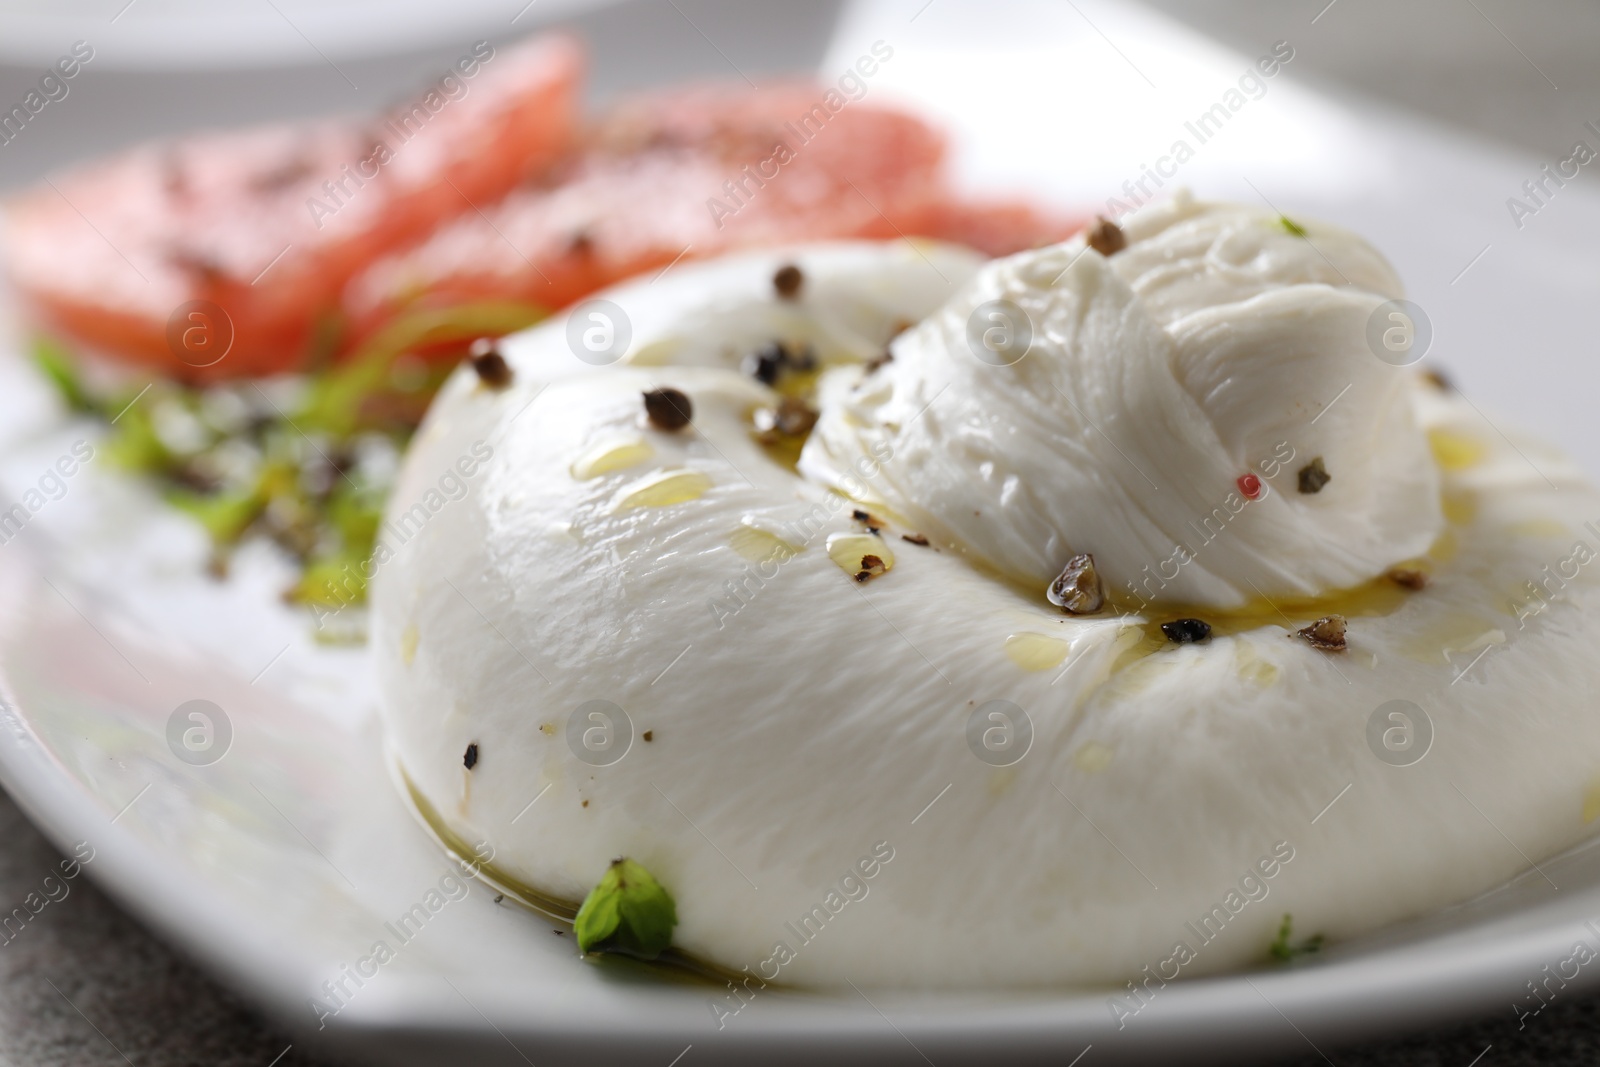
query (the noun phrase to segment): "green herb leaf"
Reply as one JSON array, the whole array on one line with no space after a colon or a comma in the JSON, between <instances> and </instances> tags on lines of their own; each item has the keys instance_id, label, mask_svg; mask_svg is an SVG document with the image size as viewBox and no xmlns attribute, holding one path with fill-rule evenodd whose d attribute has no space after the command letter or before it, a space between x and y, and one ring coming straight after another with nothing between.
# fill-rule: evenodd
<instances>
[{"instance_id":1,"label":"green herb leaf","mask_svg":"<svg viewBox=\"0 0 1600 1067\"><path fill-rule=\"evenodd\" d=\"M169 503L198 520L207 530L216 546L222 547L235 545L265 508L266 502L254 492L232 492L209 495L173 490L166 495Z\"/></svg>"},{"instance_id":2,"label":"green herb leaf","mask_svg":"<svg viewBox=\"0 0 1600 1067\"><path fill-rule=\"evenodd\" d=\"M53 340L41 337L34 341L32 355L35 365L54 387L70 411L80 414L102 414L101 405L90 395L66 349Z\"/></svg>"},{"instance_id":3,"label":"green herb leaf","mask_svg":"<svg viewBox=\"0 0 1600 1067\"><path fill-rule=\"evenodd\" d=\"M112 463L135 473L159 476L174 468L178 460L161 439L150 412L149 405L141 402L126 409L120 422L110 430L105 448Z\"/></svg>"},{"instance_id":4,"label":"green herb leaf","mask_svg":"<svg viewBox=\"0 0 1600 1067\"><path fill-rule=\"evenodd\" d=\"M1299 956L1308 955L1320 951L1324 944L1324 937L1320 933L1297 945L1293 941L1293 923L1291 914L1285 912L1276 937L1269 947L1270 954L1274 959L1284 962L1288 962Z\"/></svg>"},{"instance_id":5,"label":"green herb leaf","mask_svg":"<svg viewBox=\"0 0 1600 1067\"><path fill-rule=\"evenodd\" d=\"M1285 216L1279 216L1279 223L1286 232L1295 237L1304 238L1308 236L1306 229L1295 221Z\"/></svg>"},{"instance_id":6,"label":"green herb leaf","mask_svg":"<svg viewBox=\"0 0 1600 1067\"><path fill-rule=\"evenodd\" d=\"M250 537L266 537L294 558L301 574L286 592L288 600L314 607L338 608L365 601L366 572L373 553L391 476L388 461L402 450L452 367L450 359L478 337L504 335L539 321L546 313L530 304L491 301L409 311L369 337L349 360L330 362L339 323L319 321L315 365L303 376L268 395L256 383L195 386L158 379L136 393L127 388L99 390L79 370L73 353L50 339L35 342L33 361L69 408L108 423L103 449L110 462L150 479L172 505L200 521L213 540L213 567L221 574L231 550Z\"/></svg>"},{"instance_id":7,"label":"green herb leaf","mask_svg":"<svg viewBox=\"0 0 1600 1067\"><path fill-rule=\"evenodd\" d=\"M364 568L370 558L370 552L342 548L333 552L313 558L309 561L298 580L286 594L291 601L306 604L337 608L349 603L361 603L365 601L367 585Z\"/></svg>"},{"instance_id":8,"label":"green herb leaf","mask_svg":"<svg viewBox=\"0 0 1600 1067\"><path fill-rule=\"evenodd\" d=\"M629 859L621 858L613 862L599 883L585 899L575 919L575 931L581 952L614 952L653 960L669 947L677 920L675 903L672 897L643 866Z\"/></svg>"},{"instance_id":9,"label":"green herb leaf","mask_svg":"<svg viewBox=\"0 0 1600 1067\"><path fill-rule=\"evenodd\" d=\"M525 304L492 301L408 312L380 329L342 364L314 377L297 421L301 427L322 429L342 437L366 426L381 425L399 415L398 421L415 426L432 395L451 366L437 366L438 376L423 375L416 383L394 382L398 362L408 353L432 346L464 345L480 336L504 336L544 319L544 310ZM409 406L404 402L407 393L421 394Z\"/></svg>"}]
</instances>

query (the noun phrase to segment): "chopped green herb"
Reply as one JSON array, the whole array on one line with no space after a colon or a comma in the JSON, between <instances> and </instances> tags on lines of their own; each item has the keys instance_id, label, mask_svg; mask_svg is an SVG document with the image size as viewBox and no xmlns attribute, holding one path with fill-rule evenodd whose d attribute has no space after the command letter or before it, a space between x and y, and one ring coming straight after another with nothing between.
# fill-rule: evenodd
<instances>
[{"instance_id":1,"label":"chopped green herb","mask_svg":"<svg viewBox=\"0 0 1600 1067\"><path fill-rule=\"evenodd\" d=\"M1325 939L1320 933L1298 944L1292 943L1293 925L1291 913L1284 913L1276 938L1269 946L1270 955L1276 960L1287 962L1300 956L1314 954L1322 949Z\"/></svg>"},{"instance_id":2,"label":"chopped green herb","mask_svg":"<svg viewBox=\"0 0 1600 1067\"><path fill-rule=\"evenodd\" d=\"M32 354L35 365L55 388L70 411L79 414L100 414L99 405L90 395L68 353L64 348L52 340L41 338L34 342Z\"/></svg>"},{"instance_id":3,"label":"chopped green herb","mask_svg":"<svg viewBox=\"0 0 1600 1067\"><path fill-rule=\"evenodd\" d=\"M249 490L233 491L209 495L175 488L167 494L168 502L198 520L205 528L217 545L232 545L240 539L247 528L261 515L266 503L259 493Z\"/></svg>"},{"instance_id":4,"label":"chopped green herb","mask_svg":"<svg viewBox=\"0 0 1600 1067\"><path fill-rule=\"evenodd\" d=\"M526 305L498 302L483 302L449 308L417 311L401 317L372 336L357 352L337 367L312 376L303 408L302 426L347 435L363 425L390 416L408 429L414 429L440 381L404 381L408 369L416 379L416 363L404 357L421 349L452 345L460 350L479 338L504 336L538 322L545 313ZM447 364L437 369L447 372L453 368ZM421 396L396 396L397 391Z\"/></svg>"},{"instance_id":5,"label":"chopped green herb","mask_svg":"<svg viewBox=\"0 0 1600 1067\"><path fill-rule=\"evenodd\" d=\"M575 931L581 952L618 953L653 960L669 947L677 920L675 903L672 897L643 866L629 859L619 858L612 863L599 883L585 899L575 919Z\"/></svg>"},{"instance_id":6,"label":"chopped green herb","mask_svg":"<svg viewBox=\"0 0 1600 1067\"><path fill-rule=\"evenodd\" d=\"M519 330L543 317L540 310L521 304L487 302L407 313L371 337L344 362L326 364L335 336L324 338L320 368L299 378L229 382L197 388L166 379L136 379L127 387L97 387L82 376L73 355L52 340L37 341L33 361L71 411L106 423L105 455L116 466L151 479L168 502L196 519L212 538L212 571L222 575L234 548L254 535L268 538L294 558L301 572L284 596L292 602L336 610L365 600L366 575L398 458L453 364L438 353L463 353L470 342Z\"/></svg>"},{"instance_id":7,"label":"chopped green herb","mask_svg":"<svg viewBox=\"0 0 1600 1067\"><path fill-rule=\"evenodd\" d=\"M1286 232L1293 236L1303 238L1307 238L1307 232L1305 228L1293 220L1285 216L1280 215L1279 219L1279 223Z\"/></svg>"}]
</instances>

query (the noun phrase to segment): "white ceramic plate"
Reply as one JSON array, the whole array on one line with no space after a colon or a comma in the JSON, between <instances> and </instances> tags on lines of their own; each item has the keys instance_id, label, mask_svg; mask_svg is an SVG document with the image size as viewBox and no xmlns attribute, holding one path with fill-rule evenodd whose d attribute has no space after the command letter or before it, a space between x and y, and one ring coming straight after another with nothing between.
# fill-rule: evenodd
<instances>
[{"instance_id":1,"label":"white ceramic plate","mask_svg":"<svg viewBox=\"0 0 1600 1067\"><path fill-rule=\"evenodd\" d=\"M0 553L0 780L62 848L89 843L88 873L132 911L302 1037L388 1064L650 1063L995 1062L1103 1063L1172 1055L1232 1062L1406 1028L1485 1008L1532 1007L1525 984L1600 937L1584 920L1600 911L1600 851L1582 848L1475 902L1332 949L1301 966L1168 985L1120 1028L1107 1005L1109 990L815 993L766 991L719 1031L707 1003L721 991L630 966L585 964L551 923L504 903L480 882L454 901L444 892L403 940L393 927L454 869L397 795L375 726L374 690L363 651L315 645L305 619L276 602L287 574L266 551L247 555L227 585L202 578L202 535L91 459ZM1597 269L1586 245L1600 229L1600 203L1575 186L1517 231L1502 203L1538 167L1282 83L1247 105L1180 175L1207 195L1262 199L1360 228L1390 252L1436 326L1433 353L1494 418L1535 425L1593 466L1599 432L1585 410L1600 371L1568 353L1585 344ZM950 0L861 3L848 12L822 73L832 78L880 38L896 50L869 92L911 96L953 124L974 183L1034 189L1065 200L1102 199L1166 150L1187 117L1213 103L1253 58L1229 54L1137 9L1091 3L986 5L981 15ZM14 358L0 358L0 483L14 499L89 432L53 418L45 391ZM232 734L222 757L203 767L178 760L167 737L176 709L194 699L219 706ZM396 956L359 984L347 975L382 939ZM342 981L341 1011L322 1019L309 1001Z\"/></svg>"},{"instance_id":2,"label":"white ceramic plate","mask_svg":"<svg viewBox=\"0 0 1600 1067\"><path fill-rule=\"evenodd\" d=\"M543 24L607 2L611 0L458 0L446 5L427 0L166 0L81 0L70 5L44 0L15 0L0 7L0 58L14 65L48 67L74 40L85 40L96 48L96 67L132 70L194 70L315 64L429 47L448 40L479 35L498 36L532 30Z\"/></svg>"}]
</instances>

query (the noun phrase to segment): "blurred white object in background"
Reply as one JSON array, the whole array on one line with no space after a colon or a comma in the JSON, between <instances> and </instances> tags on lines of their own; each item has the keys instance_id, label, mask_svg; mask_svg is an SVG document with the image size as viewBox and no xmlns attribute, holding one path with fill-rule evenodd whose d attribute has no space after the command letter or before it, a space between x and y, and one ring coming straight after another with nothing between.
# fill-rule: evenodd
<instances>
[{"instance_id":1,"label":"blurred white object in background","mask_svg":"<svg viewBox=\"0 0 1600 1067\"><path fill-rule=\"evenodd\" d=\"M74 39L91 41L99 54L96 61L107 69L194 70L292 65L320 55L330 61L418 49L464 35L524 31L611 2L607 0L406 0L86 0L68 5L52 0L15 0L0 6L0 61L16 65L47 65Z\"/></svg>"}]
</instances>

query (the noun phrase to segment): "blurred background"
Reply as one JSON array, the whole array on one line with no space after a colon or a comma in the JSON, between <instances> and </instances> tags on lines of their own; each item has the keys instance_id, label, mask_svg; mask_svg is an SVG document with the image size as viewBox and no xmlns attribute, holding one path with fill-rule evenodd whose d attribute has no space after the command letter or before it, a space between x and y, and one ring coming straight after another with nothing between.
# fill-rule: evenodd
<instances>
[{"instance_id":1,"label":"blurred background","mask_svg":"<svg viewBox=\"0 0 1600 1067\"><path fill-rule=\"evenodd\" d=\"M71 103L0 151L0 187L15 187L67 162L156 135L259 119L367 110L402 93L457 54L459 42L560 21L607 46L595 55L590 99L597 104L625 89L705 74L726 59L753 75L806 69L821 59L842 0L716 2L712 0L534 0L479 0L442 4L299 0L223 3L189 0L101 0L72 4L13 1L0 10L0 101L18 102L46 67L76 38L90 41L98 56L72 85ZM1334 0L1152 0L1151 7L1245 54L1284 37L1301 46L1289 76L1316 88L1406 110L1506 145L1541 161L1565 152L1584 121L1600 117L1600 69L1592 60L1600 34L1600 5L1581 0L1519 4L1504 0ZM694 28L695 24L715 28L715 45Z\"/></svg>"},{"instance_id":2,"label":"blurred background","mask_svg":"<svg viewBox=\"0 0 1600 1067\"><path fill-rule=\"evenodd\" d=\"M835 27L853 7L844 0L626 0L453 0L451 4L342 0L111 0L71 4L13 0L0 9L0 111L19 101L76 39L90 42L96 56L48 111L0 150L0 190L20 187L55 169L154 136L267 119L376 110L448 64L476 37L506 40L554 21L570 26L592 42L591 104L629 89L738 70L751 76L816 69L835 44ZM1469 146L1475 160L1495 160L1506 175L1532 176L1543 163L1566 157L1590 120L1600 123L1600 5L1574 0L1521 4L1506 0L1151 0L1141 11L1182 25L1238 56L1252 57L1275 39L1293 40L1297 56L1282 78L1340 103L1347 116L1382 117L1394 137L1435 126L1444 143ZM24 943L0 950L0 1066L35 1067L98 1064L292 1065L314 1062L125 917L92 886L82 881ZM1519 1031L1512 1016L1339 1054L1338 1063L1480 1064L1591 1062L1600 1038L1596 1001L1575 995L1552 1006L1529 1031ZM0 796L0 900L22 899L56 854L10 803ZM1038 102L1057 125L1036 135L1072 141L1076 124L1108 107L1101 98L1066 92ZM1587 396L1543 401L1509 395L1505 403L1525 422L1552 414L1557 425L1589 421ZM1481 391L1498 393L1518 370L1466 362ZM1510 233L1496 198L1480 203L1486 233ZM1117 36L1085 18L1076 30L1086 39ZM1491 237L1470 236L1453 262L1461 264ZM1549 344L1570 346L1574 311ZM1440 165L1431 179L1447 188L1462 175ZM1574 260L1582 277L1593 277L1592 255ZM944 9L977 10L959 0L930 0ZM1113 4L1086 5L1098 21ZM1094 147L1079 140L1071 150L1087 157ZM1084 188L1064 179L1069 201ZM1431 284L1443 293L1453 268ZM1114 173L1138 173L1119 160Z\"/></svg>"},{"instance_id":3,"label":"blurred background","mask_svg":"<svg viewBox=\"0 0 1600 1067\"><path fill-rule=\"evenodd\" d=\"M73 103L0 151L0 186L16 186L66 162L155 135L242 121L365 110L400 94L456 55L458 42L559 21L608 46L595 56L590 99L599 103L625 89L699 75L722 60L716 49L752 75L804 69L822 58L841 0L752 0L734 5L702 0L666 0L556 0L389 4L300 0L234 4L188 0L98 0L94 3L11 2L0 13L0 101L17 101L73 39L90 40L98 56L72 86ZM1290 77L1321 89L1398 107L1546 159L1566 150L1583 122L1600 115L1600 68L1591 61L1600 33L1600 5L1580 0L1517 4L1504 0L1334 0L1154 0L1148 5L1243 53L1282 37L1304 43ZM715 46L692 27L694 23L716 28ZM1316 17L1314 41L1304 34Z\"/></svg>"},{"instance_id":4,"label":"blurred background","mask_svg":"<svg viewBox=\"0 0 1600 1067\"><path fill-rule=\"evenodd\" d=\"M706 0L495 0L441 4L298 0L222 3L193 0L118 0L73 6L74 13L92 7L99 17L71 14L57 4L9 4L0 13L0 98L10 107L73 40L86 39L98 52L55 113L0 150L0 187L15 187L68 162L163 134L278 118L374 111L414 90L457 59L464 43L481 38L503 41L557 22L604 46L590 51L589 103L596 106L629 89L701 77L730 75L729 60L752 76L811 70L826 49L840 4L835 0L798 3L760 0L732 4ZM715 29L715 44L694 28Z\"/></svg>"}]
</instances>

